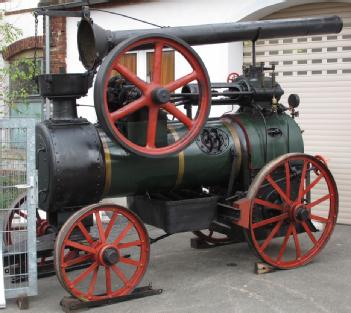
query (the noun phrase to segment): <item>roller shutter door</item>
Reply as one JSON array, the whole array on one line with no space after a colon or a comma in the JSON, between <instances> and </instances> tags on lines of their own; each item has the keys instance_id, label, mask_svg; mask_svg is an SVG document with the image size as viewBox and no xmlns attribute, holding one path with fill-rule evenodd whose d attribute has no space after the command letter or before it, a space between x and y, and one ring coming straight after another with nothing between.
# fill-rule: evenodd
<instances>
[{"instance_id":1,"label":"roller shutter door","mask_svg":"<svg viewBox=\"0 0 351 313\"><path fill-rule=\"evenodd\" d=\"M288 18L336 14L342 17L344 22L344 30L339 34L266 40L257 41L257 62L263 62L267 65L276 63L277 80L282 86L285 92L281 102L286 105L288 94L295 93L300 95L301 102L299 108L300 116L297 120L304 132L305 152L312 155L319 154L325 156L328 160L328 164L336 180L338 186L340 199L338 223L351 224L351 87L351 5L339 3L322 3L294 7L280 11L264 18L265 19ZM244 63L251 63L251 48L249 43L244 43Z\"/></svg>"}]
</instances>

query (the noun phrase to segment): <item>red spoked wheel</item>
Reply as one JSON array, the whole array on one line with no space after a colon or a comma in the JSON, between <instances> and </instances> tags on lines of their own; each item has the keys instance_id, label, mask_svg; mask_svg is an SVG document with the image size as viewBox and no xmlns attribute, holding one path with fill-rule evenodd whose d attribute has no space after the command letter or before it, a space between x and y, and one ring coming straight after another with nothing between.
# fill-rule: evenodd
<instances>
[{"instance_id":1,"label":"red spoked wheel","mask_svg":"<svg viewBox=\"0 0 351 313\"><path fill-rule=\"evenodd\" d=\"M235 81L236 78L240 76L240 74L236 72L231 72L233 73L228 74L227 79L227 83L231 83L231 82Z\"/></svg>"},{"instance_id":2,"label":"red spoked wheel","mask_svg":"<svg viewBox=\"0 0 351 313\"><path fill-rule=\"evenodd\" d=\"M4 226L5 234L3 238L4 244L7 246L13 244L16 240L16 235L20 234L19 232L27 230L27 219L26 204L27 198L26 193L23 193L17 197L17 198L10 206L12 209L7 215L4 220ZM41 217L37 209L36 216L36 232L38 237L45 235L51 226L46 219Z\"/></svg>"},{"instance_id":3,"label":"red spoked wheel","mask_svg":"<svg viewBox=\"0 0 351 313\"><path fill-rule=\"evenodd\" d=\"M99 121L107 134L129 151L145 156L154 157L161 157L179 152L192 143L199 134L208 118L211 98L210 82L206 68L197 53L184 41L172 36L160 34L154 35L143 35L128 39L116 46L106 57L97 74L94 90L94 99L96 111ZM153 48L154 57L152 68L153 76L149 83L143 80L122 64L122 58L129 52L145 48L145 46ZM120 108L112 108L108 101L109 80L113 74L113 70L117 72L124 78L139 89L140 97L123 104ZM161 83L163 53L164 49L172 49L188 63L189 73L166 84ZM167 145L157 143L159 117L161 113L169 115L184 125L186 130L183 136L174 142ZM190 117L185 112L175 105L176 96L175 91L192 82L198 84L199 93L196 113ZM148 112L145 141L141 143L125 133L121 124L129 116L141 111Z\"/></svg>"},{"instance_id":4,"label":"red spoked wheel","mask_svg":"<svg viewBox=\"0 0 351 313\"><path fill-rule=\"evenodd\" d=\"M248 191L247 198L251 200L250 217L250 223L247 235L250 245L263 261L277 268L286 269L294 268L308 263L320 252L330 238L336 222L338 210L338 191L333 177L325 164L316 158L305 154L294 153L284 155L268 163L256 176Z\"/></svg>"},{"instance_id":5,"label":"red spoked wheel","mask_svg":"<svg viewBox=\"0 0 351 313\"><path fill-rule=\"evenodd\" d=\"M147 268L149 260L149 238L146 230L139 218L133 213L125 208L114 204L97 204L81 209L70 217L61 229L57 237L55 245L55 267L58 279L64 288L74 296L84 301L94 301L114 298L131 293L141 280Z\"/></svg>"}]
</instances>

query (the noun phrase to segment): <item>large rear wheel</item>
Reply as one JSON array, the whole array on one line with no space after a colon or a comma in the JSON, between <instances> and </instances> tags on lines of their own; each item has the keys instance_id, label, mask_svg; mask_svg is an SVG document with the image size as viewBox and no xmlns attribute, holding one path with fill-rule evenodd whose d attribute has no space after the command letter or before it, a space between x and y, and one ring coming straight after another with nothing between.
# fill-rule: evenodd
<instances>
[{"instance_id":1,"label":"large rear wheel","mask_svg":"<svg viewBox=\"0 0 351 313\"><path fill-rule=\"evenodd\" d=\"M294 268L308 263L321 251L331 236L336 222L338 210L338 193L334 179L326 165L317 158L301 153L285 154L269 163L257 175L249 189L247 198L251 200L250 217L250 223L247 232L248 241L259 257L265 262L277 268L286 269Z\"/></svg>"}]
</instances>

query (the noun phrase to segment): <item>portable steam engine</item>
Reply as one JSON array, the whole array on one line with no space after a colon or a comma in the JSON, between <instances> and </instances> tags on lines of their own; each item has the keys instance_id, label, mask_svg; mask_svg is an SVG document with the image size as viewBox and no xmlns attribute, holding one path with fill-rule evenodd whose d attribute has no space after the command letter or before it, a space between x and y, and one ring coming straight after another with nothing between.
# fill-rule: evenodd
<instances>
[{"instance_id":1,"label":"portable steam engine","mask_svg":"<svg viewBox=\"0 0 351 313\"><path fill-rule=\"evenodd\" d=\"M287 105L279 102L284 91L276 81L274 69L255 62L255 41L261 39L341 32L342 22L338 16L206 25L123 31L109 31L101 28L86 15L78 25L78 44L80 59L88 72L81 74L63 74L41 75L38 80L41 95L52 100L53 108L52 118L37 125L36 134L37 160L39 183L39 209L47 211L47 221L40 220L39 240L50 236L55 240L54 263L57 276L63 287L76 298L89 302L118 298L132 293L147 270L150 252L150 240L144 223L165 230L164 237L175 233L191 231L208 244L216 245L247 241L256 253L265 263L280 269L294 268L308 263L322 250L332 233L336 222L338 207L338 194L335 182L323 158L305 154L301 130L295 121L300 97L291 93ZM231 74L225 83L211 83L205 66L198 55L190 46L230 42L251 40L253 44L253 65L243 68L243 75ZM150 82L142 79L124 62L127 55L139 50L152 51ZM77 117L76 99L86 94L94 79L94 104L99 124L93 125L87 119ZM165 83L162 71L163 53L174 50L176 61L176 78ZM208 118L211 105L231 105L237 109L218 118ZM127 196L128 208L112 203L99 202L102 198ZM50 257L52 251L39 251L38 256ZM178 61L183 65L177 70Z\"/></svg>"}]
</instances>

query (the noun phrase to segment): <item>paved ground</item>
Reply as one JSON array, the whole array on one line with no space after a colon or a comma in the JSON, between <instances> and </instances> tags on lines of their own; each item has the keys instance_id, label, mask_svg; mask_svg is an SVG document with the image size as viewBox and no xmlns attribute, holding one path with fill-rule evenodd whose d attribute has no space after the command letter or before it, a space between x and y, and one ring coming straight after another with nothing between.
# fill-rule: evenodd
<instances>
[{"instance_id":1,"label":"paved ground","mask_svg":"<svg viewBox=\"0 0 351 313\"><path fill-rule=\"evenodd\" d=\"M351 312L351 227L339 225L322 254L312 263L302 268L288 271L282 271L261 275L254 275L253 270L256 259L245 243L206 250L195 250L190 248L189 239L193 236L189 233L176 235L152 245L151 263L145 278L145 282L151 281L155 287L164 289L164 293L161 295L89 310L90 312L157 313L219 313L248 312L253 313L292 312L325 313L329 312L342 313ZM39 296L31 298L29 312L61 312L59 302L65 293L55 277L39 280ZM19 312L16 306L12 301L4 312Z\"/></svg>"}]
</instances>

